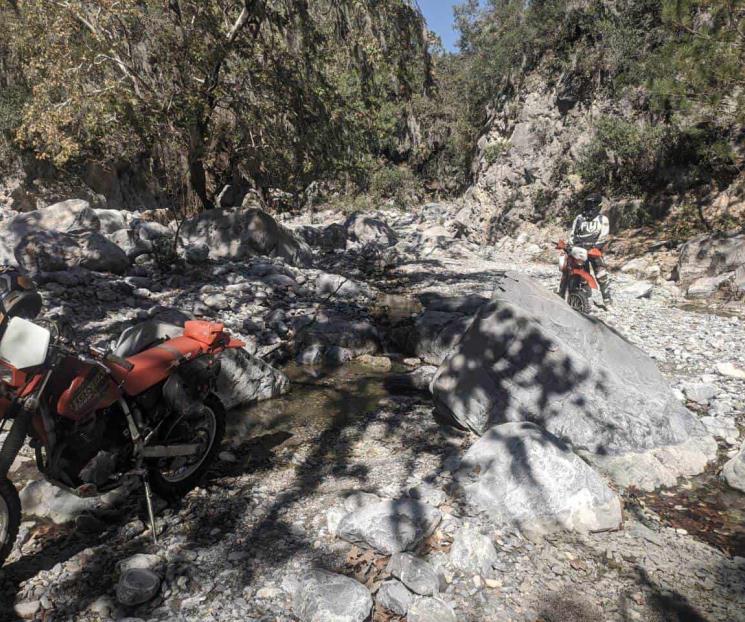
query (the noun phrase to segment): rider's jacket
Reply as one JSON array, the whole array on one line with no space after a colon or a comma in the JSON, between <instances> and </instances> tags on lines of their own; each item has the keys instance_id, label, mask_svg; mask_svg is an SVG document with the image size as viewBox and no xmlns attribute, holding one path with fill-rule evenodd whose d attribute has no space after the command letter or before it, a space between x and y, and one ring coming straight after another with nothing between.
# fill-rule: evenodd
<instances>
[{"instance_id":1,"label":"rider's jacket","mask_svg":"<svg viewBox=\"0 0 745 622\"><path fill-rule=\"evenodd\" d=\"M570 240L573 245L589 248L596 246L602 246L607 240L609 235L610 227L608 218L604 215L600 214L592 219L587 219L581 214L575 218L572 228L571 236Z\"/></svg>"}]
</instances>

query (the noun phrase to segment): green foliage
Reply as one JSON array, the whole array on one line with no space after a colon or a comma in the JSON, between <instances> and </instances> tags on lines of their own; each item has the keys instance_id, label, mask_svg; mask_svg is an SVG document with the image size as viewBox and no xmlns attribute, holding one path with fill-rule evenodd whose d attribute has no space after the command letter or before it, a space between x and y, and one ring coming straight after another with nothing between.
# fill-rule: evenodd
<instances>
[{"instance_id":1,"label":"green foliage","mask_svg":"<svg viewBox=\"0 0 745 622\"><path fill-rule=\"evenodd\" d=\"M595 138L583 151L577 164L577 169L588 189L618 194L625 192L636 194L652 189L660 184L660 173L675 146L676 137L667 126L661 125L638 124L613 117L604 117L598 121Z\"/></svg>"},{"instance_id":2,"label":"green foliage","mask_svg":"<svg viewBox=\"0 0 745 622\"><path fill-rule=\"evenodd\" d=\"M682 129L675 123L662 123L654 124L629 122L617 117L603 117L598 121L594 138L583 151L577 163L577 169L589 190L604 192L610 195L632 194L636 195L653 192L672 184L676 186L675 190L682 190L711 179L725 179L734 172L734 157L731 147L719 137L714 129L698 127Z\"/></svg>"},{"instance_id":3,"label":"green foliage","mask_svg":"<svg viewBox=\"0 0 745 622\"><path fill-rule=\"evenodd\" d=\"M412 205L421 193L421 185L419 181L407 165L393 166L389 165L381 167L374 172L371 179L369 189L372 196L382 200L391 199L396 207L403 209Z\"/></svg>"},{"instance_id":4,"label":"green foliage","mask_svg":"<svg viewBox=\"0 0 745 622\"><path fill-rule=\"evenodd\" d=\"M4 33L23 62L24 77L33 88L15 132L19 144L58 166L92 161L105 162L145 158L176 198L188 188L192 199L210 208L212 195L228 180L243 177L262 187L275 188L297 195L312 181L345 175L360 176L369 157L401 157L400 146L408 141L409 101L429 88L429 57L423 37L422 17L407 0L328 0L292 2L285 0L227 0L163 2L159 0L73 0L50 3L43 0L18 0L18 13Z\"/></svg>"},{"instance_id":5,"label":"green foliage","mask_svg":"<svg viewBox=\"0 0 745 622\"><path fill-rule=\"evenodd\" d=\"M5 134L9 133L17 127L21 121L24 106L28 97L28 93L24 87L19 85L0 87L0 133Z\"/></svg>"},{"instance_id":6,"label":"green foliage","mask_svg":"<svg viewBox=\"0 0 745 622\"><path fill-rule=\"evenodd\" d=\"M487 164L491 165L497 162L505 152L509 151L510 145L509 141L504 141L500 140L489 144L484 148L483 154Z\"/></svg>"},{"instance_id":7,"label":"green foliage","mask_svg":"<svg viewBox=\"0 0 745 622\"><path fill-rule=\"evenodd\" d=\"M486 127L486 110L513 117L509 107L529 76L536 73L556 92L561 106L589 105L598 96L623 103L625 114L599 119L596 136L577 162L577 170L588 187L615 194L641 194L672 186L677 192L712 181L725 183L734 176L739 155L733 148L745 120L745 0L636 0L572 2L565 0L543 0L527 3L517 0L465 1L456 8L456 19L461 35L461 54L434 60L442 100L457 100L450 114L450 132L443 153L461 152L452 159L466 179L469 175L474 146ZM488 146L485 153L488 164L502 156L499 147ZM551 182L557 183L573 169L564 165ZM646 121L632 124L629 118L642 118Z\"/></svg>"}]
</instances>

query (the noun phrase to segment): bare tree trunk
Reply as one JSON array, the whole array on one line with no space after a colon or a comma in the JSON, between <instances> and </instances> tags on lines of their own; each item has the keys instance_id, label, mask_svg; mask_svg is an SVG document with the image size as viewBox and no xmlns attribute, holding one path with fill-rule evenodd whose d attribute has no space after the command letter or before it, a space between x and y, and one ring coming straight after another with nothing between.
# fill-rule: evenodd
<instances>
[{"instance_id":1,"label":"bare tree trunk","mask_svg":"<svg viewBox=\"0 0 745 622\"><path fill-rule=\"evenodd\" d=\"M207 177L204 165L205 143L208 127L206 123L201 121L196 123L190 128L188 162L190 184L194 192L200 200L205 210L213 209L215 206L208 194L207 187Z\"/></svg>"}]
</instances>

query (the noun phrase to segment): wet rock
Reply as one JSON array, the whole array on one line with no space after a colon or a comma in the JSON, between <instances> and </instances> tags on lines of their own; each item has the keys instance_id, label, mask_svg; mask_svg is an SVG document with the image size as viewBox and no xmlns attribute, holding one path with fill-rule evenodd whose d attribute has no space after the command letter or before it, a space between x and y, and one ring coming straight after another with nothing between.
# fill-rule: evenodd
<instances>
[{"instance_id":1,"label":"wet rock","mask_svg":"<svg viewBox=\"0 0 745 622\"><path fill-rule=\"evenodd\" d=\"M418 357L432 365L440 365L446 357L458 343L470 324L472 318L459 312L427 309L415 319L413 326L403 326L393 330L393 338L397 345L407 354Z\"/></svg>"},{"instance_id":2,"label":"wet rock","mask_svg":"<svg viewBox=\"0 0 745 622\"><path fill-rule=\"evenodd\" d=\"M407 622L457 622L457 618L452 608L449 604L438 598L424 597L417 597L408 609Z\"/></svg>"},{"instance_id":3,"label":"wet rock","mask_svg":"<svg viewBox=\"0 0 745 622\"><path fill-rule=\"evenodd\" d=\"M337 346L330 346L323 349L323 358L326 364L331 365L341 365L354 359L354 352L350 349Z\"/></svg>"},{"instance_id":4,"label":"wet rock","mask_svg":"<svg viewBox=\"0 0 745 622\"><path fill-rule=\"evenodd\" d=\"M398 579L411 591L421 595L433 595L439 592L439 579L434 568L427 562L409 553L397 553L392 555L387 566L387 570L390 574Z\"/></svg>"},{"instance_id":5,"label":"wet rock","mask_svg":"<svg viewBox=\"0 0 745 622\"><path fill-rule=\"evenodd\" d=\"M467 451L456 474L456 479L469 505L482 513L495 525L517 525L520 529L534 533L549 532L560 528L579 531L599 531L619 528L622 520L620 500L594 471L557 438L530 423L508 423L493 427Z\"/></svg>"},{"instance_id":6,"label":"wet rock","mask_svg":"<svg viewBox=\"0 0 745 622\"><path fill-rule=\"evenodd\" d=\"M210 248L209 258L215 260L230 259L235 260L251 256L262 255L282 258L292 265L305 266L310 265L312 256L308 246L279 224L268 214L259 209L249 208L225 208L206 211L195 218L185 221L180 231L181 242L186 247L197 244L203 244Z\"/></svg>"},{"instance_id":7,"label":"wet rock","mask_svg":"<svg viewBox=\"0 0 745 622\"><path fill-rule=\"evenodd\" d=\"M150 600L156 595L160 588L160 578L152 571L145 569L133 568L123 572L117 584L116 591L117 600L122 604L126 606L136 606L144 603Z\"/></svg>"},{"instance_id":8,"label":"wet rock","mask_svg":"<svg viewBox=\"0 0 745 622\"><path fill-rule=\"evenodd\" d=\"M348 240L361 244L371 244L386 247L395 245L397 241L396 235L389 225L385 222L375 217L359 213L350 216L344 224L347 234Z\"/></svg>"},{"instance_id":9,"label":"wet rock","mask_svg":"<svg viewBox=\"0 0 745 622\"><path fill-rule=\"evenodd\" d=\"M410 391L421 392L429 392L429 388L434 377L437 371L437 367L424 365L407 374L397 374L389 375L386 379L386 387L393 392L406 392Z\"/></svg>"},{"instance_id":10,"label":"wet rock","mask_svg":"<svg viewBox=\"0 0 745 622\"><path fill-rule=\"evenodd\" d=\"M441 520L441 513L436 509L415 499L390 500L366 506L345 516L338 525L337 532L339 537L352 543L371 548L385 554L391 554L412 549L423 539L432 533Z\"/></svg>"},{"instance_id":11,"label":"wet rock","mask_svg":"<svg viewBox=\"0 0 745 622\"><path fill-rule=\"evenodd\" d=\"M481 309L463 338L441 366L433 382L433 394L438 412L481 435L493 423L520 420L536 422L580 451L622 485L642 484L651 488L674 481L678 475L699 473L715 455L716 445L696 417L677 400L652 359L606 325L574 312L564 301L523 274L508 272L498 281L492 301ZM629 462L640 465L640 469L628 471Z\"/></svg>"},{"instance_id":12,"label":"wet rock","mask_svg":"<svg viewBox=\"0 0 745 622\"><path fill-rule=\"evenodd\" d=\"M339 347L351 351L356 357L365 354L374 354L380 350L380 338L378 332L372 324L366 321L352 321L341 318L331 317L327 319L318 321L302 329L298 334L296 340L296 349L301 350L314 345L326 347Z\"/></svg>"},{"instance_id":13,"label":"wet rock","mask_svg":"<svg viewBox=\"0 0 745 622\"><path fill-rule=\"evenodd\" d=\"M385 609L397 615L406 616L409 607L413 601L414 595L400 582L396 580L388 580L381 585L376 596L376 602Z\"/></svg>"},{"instance_id":14,"label":"wet rock","mask_svg":"<svg viewBox=\"0 0 745 622\"><path fill-rule=\"evenodd\" d=\"M486 576L492 573L492 566L498 559L498 555L492 540L475 529L470 527L463 527L456 533L450 552L450 560L453 566L465 574L480 574Z\"/></svg>"},{"instance_id":15,"label":"wet rock","mask_svg":"<svg viewBox=\"0 0 745 622\"><path fill-rule=\"evenodd\" d=\"M345 576L322 570L312 570L299 577L297 589L293 598L293 611L302 622L363 622L368 619L373 605L372 597L367 589L356 581Z\"/></svg>"},{"instance_id":16,"label":"wet rock","mask_svg":"<svg viewBox=\"0 0 745 622\"><path fill-rule=\"evenodd\" d=\"M296 357L296 361L299 365L306 366L314 366L322 364L324 361L324 349L321 345L315 344L301 351Z\"/></svg>"},{"instance_id":17,"label":"wet rock","mask_svg":"<svg viewBox=\"0 0 745 622\"><path fill-rule=\"evenodd\" d=\"M738 453L724 465L722 472L722 476L729 486L745 493L745 443Z\"/></svg>"}]
</instances>

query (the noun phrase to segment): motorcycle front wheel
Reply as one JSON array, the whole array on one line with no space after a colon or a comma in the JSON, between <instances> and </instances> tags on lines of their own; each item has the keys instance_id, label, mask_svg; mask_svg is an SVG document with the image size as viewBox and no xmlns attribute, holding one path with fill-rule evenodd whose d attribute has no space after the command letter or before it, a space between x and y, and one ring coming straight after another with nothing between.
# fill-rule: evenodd
<instances>
[{"instance_id":1,"label":"motorcycle front wheel","mask_svg":"<svg viewBox=\"0 0 745 622\"><path fill-rule=\"evenodd\" d=\"M165 445L196 444L201 448L194 456L155 459L148 463L149 480L153 490L163 498L170 499L182 497L196 486L210 467L219 451L225 429L225 411L217 401L208 401L198 417L189 419L181 417L176 412L172 416L172 421L166 423L157 443Z\"/></svg>"},{"instance_id":2,"label":"motorcycle front wheel","mask_svg":"<svg viewBox=\"0 0 745 622\"><path fill-rule=\"evenodd\" d=\"M589 295L583 289L579 289L570 292L567 301L570 307L576 311L583 314L590 314L591 310L591 303Z\"/></svg>"},{"instance_id":3,"label":"motorcycle front wheel","mask_svg":"<svg viewBox=\"0 0 745 622\"><path fill-rule=\"evenodd\" d=\"M8 479L4 478L0 480L0 567L10 553L12 549L16 539L21 520L21 506L19 496L17 490Z\"/></svg>"}]
</instances>

